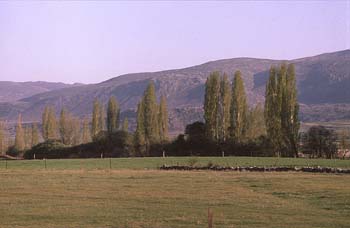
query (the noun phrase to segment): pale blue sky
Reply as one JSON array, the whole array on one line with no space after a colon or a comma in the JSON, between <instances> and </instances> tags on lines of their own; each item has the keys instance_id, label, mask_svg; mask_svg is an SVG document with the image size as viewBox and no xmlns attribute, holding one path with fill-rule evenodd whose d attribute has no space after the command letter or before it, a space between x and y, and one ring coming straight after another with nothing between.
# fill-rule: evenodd
<instances>
[{"instance_id":1,"label":"pale blue sky","mask_svg":"<svg viewBox=\"0 0 350 228\"><path fill-rule=\"evenodd\" d=\"M291 59L350 48L350 1L338 1L248 2L229 1L221 2L168 2L115 2L111 1L103 2L67 2L0 2L0 80L23 81L34 81L38 80L88 83L99 82L126 73L163 70L191 66L213 60L238 57L249 57L279 59Z\"/></svg>"}]
</instances>

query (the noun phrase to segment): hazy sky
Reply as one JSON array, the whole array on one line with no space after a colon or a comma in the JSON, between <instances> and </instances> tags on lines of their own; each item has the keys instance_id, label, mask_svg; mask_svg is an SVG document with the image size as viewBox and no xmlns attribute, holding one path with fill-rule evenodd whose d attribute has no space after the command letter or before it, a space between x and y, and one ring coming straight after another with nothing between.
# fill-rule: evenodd
<instances>
[{"instance_id":1,"label":"hazy sky","mask_svg":"<svg viewBox=\"0 0 350 228\"><path fill-rule=\"evenodd\" d=\"M162 70L185 67L223 58L248 57L279 59L291 59L350 48L350 1L342 1L252 2L179 2L112 2L81 2L77 1L69 2L0 2L0 80L23 81L38 81L36 80L89 83L99 82L125 73Z\"/></svg>"}]
</instances>

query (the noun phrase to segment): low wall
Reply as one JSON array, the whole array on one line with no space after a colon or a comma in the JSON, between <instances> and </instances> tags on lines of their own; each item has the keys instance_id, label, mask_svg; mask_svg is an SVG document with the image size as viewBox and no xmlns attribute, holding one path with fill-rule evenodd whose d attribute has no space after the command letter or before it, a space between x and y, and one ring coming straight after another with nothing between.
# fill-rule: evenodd
<instances>
[{"instance_id":1,"label":"low wall","mask_svg":"<svg viewBox=\"0 0 350 228\"><path fill-rule=\"evenodd\" d=\"M240 167L218 166L181 166L179 165L173 166L164 165L159 168L162 170L171 170L194 171L204 170L221 171L236 171L245 172L243 171L252 172L299 172L322 173L333 173L346 174L350 174L350 169L335 168L327 167L272 167L255 167L257 166L249 167Z\"/></svg>"}]
</instances>

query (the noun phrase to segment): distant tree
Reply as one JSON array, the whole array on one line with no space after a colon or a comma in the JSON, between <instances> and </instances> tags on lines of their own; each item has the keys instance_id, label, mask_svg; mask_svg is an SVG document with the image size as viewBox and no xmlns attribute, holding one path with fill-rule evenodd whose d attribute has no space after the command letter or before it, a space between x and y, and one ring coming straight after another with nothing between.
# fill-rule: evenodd
<instances>
[{"instance_id":1,"label":"distant tree","mask_svg":"<svg viewBox=\"0 0 350 228\"><path fill-rule=\"evenodd\" d=\"M100 105L100 115L99 113L100 120L99 120L101 128L101 131L105 131L106 129L106 117L105 108L103 104L101 102Z\"/></svg>"},{"instance_id":2,"label":"distant tree","mask_svg":"<svg viewBox=\"0 0 350 228\"><path fill-rule=\"evenodd\" d=\"M299 106L297 99L297 92L294 65L290 64L288 65L284 63L277 69L271 66L269 80L266 87L265 102L265 118L267 134L272 148L276 156L298 156L298 142L300 123L298 118Z\"/></svg>"},{"instance_id":3,"label":"distant tree","mask_svg":"<svg viewBox=\"0 0 350 228\"><path fill-rule=\"evenodd\" d=\"M38 128L36 123L33 123L31 129L32 130L31 135L31 147L32 147L38 144L39 142L39 133Z\"/></svg>"},{"instance_id":4,"label":"distant tree","mask_svg":"<svg viewBox=\"0 0 350 228\"><path fill-rule=\"evenodd\" d=\"M0 154L4 154L6 149L5 146L6 148L6 144L5 129L5 125L1 120L0 122Z\"/></svg>"},{"instance_id":5,"label":"distant tree","mask_svg":"<svg viewBox=\"0 0 350 228\"><path fill-rule=\"evenodd\" d=\"M264 112L263 107L259 104L256 105L256 106L248 111L247 119L247 123L246 138L250 141L255 140L262 136L266 136L266 130L264 116Z\"/></svg>"},{"instance_id":6,"label":"distant tree","mask_svg":"<svg viewBox=\"0 0 350 228\"><path fill-rule=\"evenodd\" d=\"M110 134L117 131L119 127L119 121L120 111L119 106L114 96L111 96L108 102L107 113L107 129Z\"/></svg>"},{"instance_id":7,"label":"distant tree","mask_svg":"<svg viewBox=\"0 0 350 228\"><path fill-rule=\"evenodd\" d=\"M336 141L337 137L334 131L330 129L328 129L323 126L313 126L308 130L306 136L305 149L308 153L309 151L313 157L323 157L330 158L334 157L337 151L337 146Z\"/></svg>"},{"instance_id":8,"label":"distant tree","mask_svg":"<svg viewBox=\"0 0 350 228\"><path fill-rule=\"evenodd\" d=\"M266 86L265 99L265 103L264 114L267 133L267 136L270 142L273 151L276 157L281 155L282 142L282 138L281 115L281 102L279 93L280 89L279 88L279 84L277 78L277 72L276 68L272 66L270 69L269 79Z\"/></svg>"},{"instance_id":9,"label":"distant tree","mask_svg":"<svg viewBox=\"0 0 350 228\"><path fill-rule=\"evenodd\" d=\"M85 118L83 122L82 137L82 143L85 144L89 142L91 142L91 136L90 132L89 122L87 118Z\"/></svg>"},{"instance_id":10,"label":"distant tree","mask_svg":"<svg viewBox=\"0 0 350 228\"><path fill-rule=\"evenodd\" d=\"M24 132L22 126L22 119L21 114L19 114L18 121L16 127L15 145L15 149L18 151L23 151L25 149Z\"/></svg>"},{"instance_id":11,"label":"distant tree","mask_svg":"<svg viewBox=\"0 0 350 228\"><path fill-rule=\"evenodd\" d=\"M27 125L24 128L24 134L25 148L26 150L31 148L32 138L32 131L31 126Z\"/></svg>"},{"instance_id":12,"label":"distant tree","mask_svg":"<svg viewBox=\"0 0 350 228\"><path fill-rule=\"evenodd\" d=\"M138 105L137 110L137 120L136 118L137 125L135 133L134 138L135 151L137 156L145 156L146 154L146 136L144 122L145 121L144 116L144 103L143 98Z\"/></svg>"},{"instance_id":13,"label":"distant tree","mask_svg":"<svg viewBox=\"0 0 350 228\"><path fill-rule=\"evenodd\" d=\"M126 117L123 122L122 129L122 131L128 132L128 128L129 128L128 124L128 120Z\"/></svg>"},{"instance_id":14,"label":"distant tree","mask_svg":"<svg viewBox=\"0 0 350 228\"><path fill-rule=\"evenodd\" d=\"M49 111L49 106L45 106L42 116L42 135L44 139L44 141L48 140L48 121L49 113L50 109Z\"/></svg>"},{"instance_id":15,"label":"distant tree","mask_svg":"<svg viewBox=\"0 0 350 228\"><path fill-rule=\"evenodd\" d=\"M46 114L44 114L44 116L47 115L46 118L45 123L43 123L43 124L46 129L45 128L46 139L44 138L46 140L54 140L58 139L58 129L56 117L55 111L54 107L49 107Z\"/></svg>"},{"instance_id":16,"label":"distant tree","mask_svg":"<svg viewBox=\"0 0 350 228\"><path fill-rule=\"evenodd\" d=\"M63 107L60 114L59 127L61 142L66 145L72 145L72 141L74 128L73 123L73 118L69 112L64 108Z\"/></svg>"},{"instance_id":17,"label":"distant tree","mask_svg":"<svg viewBox=\"0 0 350 228\"><path fill-rule=\"evenodd\" d=\"M207 79L205 86L204 110L204 117L206 129L205 131L208 139L213 141L217 141L219 138L219 106L218 108L220 93L220 76L219 72L212 72Z\"/></svg>"},{"instance_id":18,"label":"distant tree","mask_svg":"<svg viewBox=\"0 0 350 228\"><path fill-rule=\"evenodd\" d=\"M162 96L160 101L159 110L159 133L161 142L167 141L168 139L168 113L166 100L165 96Z\"/></svg>"},{"instance_id":19,"label":"distant tree","mask_svg":"<svg viewBox=\"0 0 350 228\"><path fill-rule=\"evenodd\" d=\"M81 134L81 123L80 119L76 117L72 117L71 120L72 129L71 144L69 145L77 145L81 144L82 139Z\"/></svg>"},{"instance_id":20,"label":"distant tree","mask_svg":"<svg viewBox=\"0 0 350 228\"><path fill-rule=\"evenodd\" d=\"M153 81L150 81L150 82L144 93L143 99L144 107L144 126L146 139L146 143L148 146L151 144L160 142L159 131L158 115L159 109L157 103L155 90L155 86Z\"/></svg>"},{"instance_id":21,"label":"distant tree","mask_svg":"<svg viewBox=\"0 0 350 228\"><path fill-rule=\"evenodd\" d=\"M282 65L280 70L283 71L283 68L287 68L286 73L285 83L282 93L281 118L281 125L284 137L284 141L286 146L287 152L287 156L293 156L298 157L298 140L300 124L298 117L299 111L299 105L297 99L297 93L295 73L295 69L293 64L289 64L288 66Z\"/></svg>"},{"instance_id":22,"label":"distant tree","mask_svg":"<svg viewBox=\"0 0 350 228\"><path fill-rule=\"evenodd\" d=\"M232 88L231 111L231 121L230 125L231 133L232 140L236 143L241 143L244 141L246 132L247 124L247 112L248 108L245 90L243 81L241 76L241 72L240 71L236 71L234 77L233 88Z\"/></svg>"},{"instance_id":23,"label":"distant tree","mask_svg":"<svg viewBox=\"0 0 350 228\"><path fill-rule=\"evenodd\" d=\"M96 99L94 101L93 108L92 121L92 125L91 134L93 139L99 134L102 129L101 116L100 118L101 112L101 106L100 102Z\"/></svg>"},{"instance_id":24,"label":"distant tree","mask_svg":"<svg viewBox=\"0 0 350 228\"><path fill-rule=\"evenodd\" d=\"M231 87L230 82L227 75L225 73L221 79L220 88L219 110L219 140L224 143L229 138L230 134L229 130L230 128L230 119L231 99Z\"/></svg>"},{"instance_id":25,"label":"distant tree","mask_svg":"<svg viewBox=\"0 0 350 228\"><path fill-rule=\"evenodd\" d=\"M206 140L205 129L205 125L203 122L197 121L193 123L186 126L185 133L189 141L201 141Z\"/></svg>"}]
</instances>

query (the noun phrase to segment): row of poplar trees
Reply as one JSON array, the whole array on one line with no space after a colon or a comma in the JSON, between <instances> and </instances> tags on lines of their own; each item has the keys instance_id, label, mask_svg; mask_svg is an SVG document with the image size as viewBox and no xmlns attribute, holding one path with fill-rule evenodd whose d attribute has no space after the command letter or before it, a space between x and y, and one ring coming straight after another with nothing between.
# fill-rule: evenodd
<instances>
[{"instance_id":1,"label":"row of poplar trees","mask_svg":"<svg viewBox=\"0 0 350 228\"><path fill-rule=\"evenodd\" d=\"M248 108L247 100L244 85L240 71L236 71L234 75L233 83L232 84L225 73L222 77L219 72L215 72L211 73L206 82L205 90L204 109L204 115L207 138L213 142L222 143L226 143L230 142L240 144L245 142L258 136L264 134L264 129L255 124L255 120L259 120L259 116L262 112L261 108L258 104L253 110ZM256 126L256 133L251 129ZM262 120L261 119L257 125L261 125Z\"/></svg>"},{"instance_id":2,"label":"row of poplar trees","mask_svg":"<svg viewBox=\"0 0 350 228\"><path fill-rule=\"evenodd\" d=\"M243 79L240 71L236 71L234 76L232 84L225 73L221 76L219 72L213 72L207 79L205 87L204 110L205 129L207 138L213 142L220 143L224 143L243 144L262 135L266 135L275 156L297 156L298 135L300 124L298 118L299 105L298 107L294 65L290 64L283 64L279 67L271 67L269 79L266 88L265 106L264 110L258 104L254 109L249 109Z\"/></svg>"},{"instance_id":3,"label":"row of poplar trees","mask_svg":"<svg viewBox=\"0 0 350 228\"><path fill-rule=\"evenodd\" d=\"M265 99L265 119L268 139L269 139L272 149L276 156L298 156L298 142L300 123L298 118L299 106L297 99L297 94L295 72L295 68L293 64L288 65L284 63L279 67L271 67L269 75L269 79L266 86Z\"/></svg>"},{"instance_id":4,"label":"row of poplar trees","mask_svg":"<svg viewBox=\"0 0 350 228\"><path fill-rule=\"evenodd\" d=\"M139 156L147 156L152 145L161 145L167 142L168 138L168 116L167 105L165 96L161 96L159 105L157 101L154 82L151 81L145 91L142 98L137 107L137 125L134 137L134 143Z\"/></svg>"}]
</instances>

